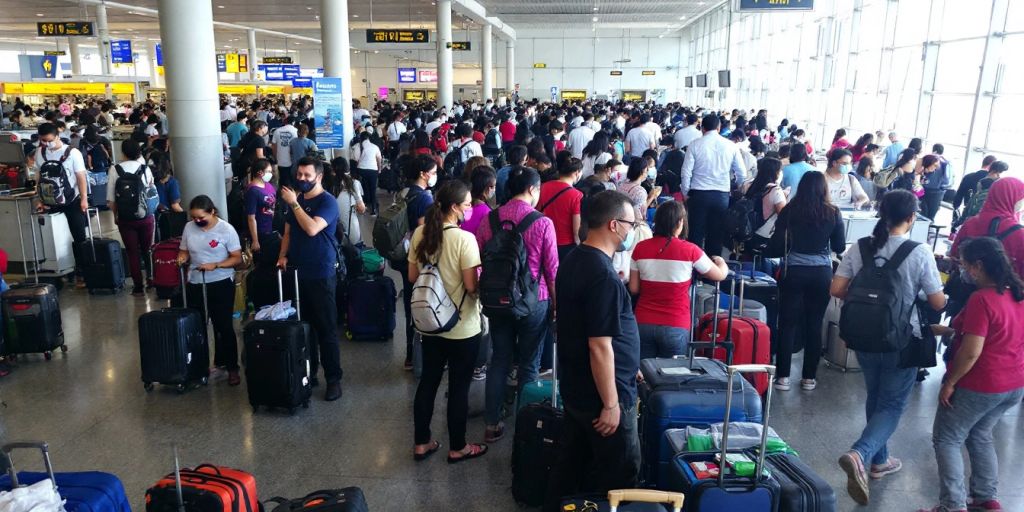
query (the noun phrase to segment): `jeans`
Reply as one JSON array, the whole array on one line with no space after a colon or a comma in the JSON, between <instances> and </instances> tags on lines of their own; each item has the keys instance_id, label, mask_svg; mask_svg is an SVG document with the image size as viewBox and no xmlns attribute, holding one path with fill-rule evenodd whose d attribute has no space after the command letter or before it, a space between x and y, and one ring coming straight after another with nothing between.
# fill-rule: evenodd
<instances>
[{"instance_id":1,"label":"jeans","mask_svg":"<svg viewBox=\"0 0 1024 512\"><path fill-rule=\"evenodd\" d=\"M324 378L328 384L341 381L343 373L340 358L340 344L337 332L337 315L336 296L337 278L333 275L326 278L312 279L303 279L300 274L299 292L302 319L310 324L312 338L309 345L310 355L311 375L316 375L321 364L324 369Z\"/></svg>"},{"instance_id":2,"label":"jeans","mask_svg":"<svg viewBox=\"0 0 1024 512\"><path fill-rule=\"evenodd\" d=\"M729 205L729 194L726 192L706 190L690 190L686 205L689 216L689 241L703 248L709 257L721 255L724 242L722 221Z\"/></svg>"},{"instance_id":3,"label":"jeans","mask_svg":"<svg viewBox=\"0 0 1024 512\"><path fill-rule=\"evenodd\" d=\"M548 301L541 301L529 315L519 319L502 318L497 316L489 317L491 333L492 353L487 375L485 390L485 424L490 425L497 425L501 420L506 388L506 379L515 356L519 365L517 377L519 390L525 384L537 380L542 348L541 344L547 330Z\"/></svg>"},{"instance_id":4,"label":"jeans","mask_svg":"<svg viewBox=\"0 0 1024 512\"><path fill-rule=\"evenodd\" d=\"M780 285L780 332L776 354L777 378L790 377L792 354L804 348L802 379L815 379L822 351L821 328L830 297L829 290L832 277L831 267L791 266L786 270L786 274Z\"/></svg>"},{"instance_id":5,"label":"jeans","mask_svg":"<svg viewBox=\"0 0 1024 512\"><path fill-rule=\"evenodd\" d=\"M856 355L861 366L867 393L865 408L867 423L860 437L851 448L858 452L864 462L879 465L885 464L888 459L887 441L897 428L911 391L916 380L917 368L899 369L899 352L873 353L857 351Z\"/></svg>"},{"instance_id":6,"label":"jeans","mask_svg":"<svg viewBox=\"0 0 1024 512\"><path fill-rule=\"evenodd\" d=\"M365 204L372 214L377 214L378 210L377 191L377 186L379 175L379 170L363 169L357 169L360 177L360 181L364 191L363 198Z\"/></svg>"},{"instance_id":7,"label":"jeans","mask_svg":"<svg viewBox=\"0 0 1024 512\"><path fill-rule=\"evenodd\" d=\"M408 269L407 265L402 264L398 265L391 265L398 271L402 278L402 301L405 314L405 329L406 351L406 362L411 362L413 354L413 343L415 332L412 320L411 305L412 288L413 284L409 282Z\"/></svg>"},{"instance_id":8,"label":"jeans","mask_svg":"<svg viewBox=\"0 0 1024 512\"><path fill-rule=\"evenodd\" d=\"M64 213L69 226L69 230L74 242L72 247L76 262L76 273L81 275L82 270L82 266L85 260L84 255L80 252L84 242L87 240L87 229L89 225L89 219L86 212L83 212L80 207L81 196L77 196L65 206L51 209L52 213ZM93 233L93 236L99 237L100 233Z\"/></svg>"},{"instance_id":9,"label":"jeans","mask_svg":"<svg viewBox=\"0 0 1024 512\"><path fill-rule=\"evenodd\" d=\"M468 396L481 336L478 334L467 339L455 340L426 335L422 336L423 366L423 373L415 394L414 407L415 443L419 445L430 443L431 437L430 427L437 392L444 375L446 362L448 366L448 387L447 422L449 437L449 450L457 451L465 448L468 413Z\"/></svg>"},{"instance_id":10,"label":"jeans","mask_svg":"<svg viewBox=\"0 0 1024 512\"><path fill-rule=\"evenodd\" d=\"M620 422L616 431L608 437L601 436L594 428L592 422L599 417L599 411L578 410L566 403L560 444L550 476L544 511L557 511L562 497L575 494L604 494L613 489L628 489L637 487L641 457L637 426L637 406L626 408L620 405Z\"/></svg>"},{"instance_id":11,"label":"jeans","mask_svg":"<svg viewBox=\"0 0 1024 512\"><path fill-rule=\"evenodd\" d=\"M940 504L951 510L965 509L968 495L964 485L964 465L961 449L965 443L971 462L970 497L980 502L997 499L998 473L998 462L992 434L993 429L1005 412L1024 398L1024 388L1002 393L981 393L957 387L952 398L953 408L938 406L933 428L933 442L940 476Z\"/></svg>"},{"instance_id":12,"label":"jeans","mask_svg":"<svg viewBox=\"0 0 1024 512\"><path fill-rule=\"evenodd\" d=\"M651 324L638 323L640 343L640 359L657 358L670 358L677 355L686 355L689 338L689 330L684 328Z\"/></svg>"},{"instance_id":13,"label":"jeans","mask_svg":"<svg viewBox=\"0 0 1024 512\"><path fill-rule=\"evenodd\" d=\"M940 207L945 191L941 189L937 190L925 189L924 195L921 202L922 214L934 223L935 217Z\"/></svg>"},{"instance_id":14,"label":"jeans","mask_svg":"<svg viewBox=\"0 0 1024 512\"><path fill-rule=\"evenodd\" d=\"M135 287L142 288L145 283L142 277L141 258L149 252L152 244L155 225L155 217L151 215L141 220L119 220L117 224L124 244L128 260L129 271Z\"/></svg>"},{"instance_id":15,"label":"jeans","mask_svg":"<svg viewBox=\"0 0 1024 512\"><path fill-rule=\"evenodd\" d=\"M237 338L234 330L233 313L235 287L232 279L224 279L219 281L207 283L205 304L208 305L208 311L204 311L203 284L189 284L187 291L190 307L199 310L204 316L204 320L208 319L213 326L215 349L214 366L225 368L230 371L235 371L239 370Z\"/></svg>"}]
</instances>

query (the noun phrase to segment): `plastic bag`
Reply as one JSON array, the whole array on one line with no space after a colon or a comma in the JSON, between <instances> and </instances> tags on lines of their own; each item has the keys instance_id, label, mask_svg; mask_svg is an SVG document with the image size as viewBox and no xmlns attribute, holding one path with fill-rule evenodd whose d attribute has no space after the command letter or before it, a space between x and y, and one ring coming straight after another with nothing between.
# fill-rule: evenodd
<instances>
[{"instance_id":1,"label":"plastic bag","mask_svg":"<svg viewBox=\"0 0 1024 512\"><path fill-rule=\"evenodd\" d=\"M758 423L744 422L731 422L730 426L728 442L730 450L741 450L759 446L760 444L762 429L762 425ZM781 445L788 447L771 427L769 427L768 434L768 452L773 453L772 447L776 448ZM715 449L721 449L722 429L722 423L711 424L710 433L714 441Z\"/></svg>"},{"instance_id":2,"label":"plastic bag","mask_svg":"<svg viewBox=\"0 0 1024 512\"><path fill-rule=\"evenodd\" d=\"M291 300L287 300L285 301L262 307L255 315L255 320L261 320L282 321L287 320L296 314L296 309L291 306Z\"/></svg>"},{"instance_id":3,"label":"plastic bag","mask_svg":"<svg viewBox=\"0 0 1024 512\"><path fill-rule=\"evenodd\" d=\"M54 486L53 482L48 478L31 485L17 488L10 491L0 492L0 512L64 512L63 501Z\"/></svg>"}]
</instances>

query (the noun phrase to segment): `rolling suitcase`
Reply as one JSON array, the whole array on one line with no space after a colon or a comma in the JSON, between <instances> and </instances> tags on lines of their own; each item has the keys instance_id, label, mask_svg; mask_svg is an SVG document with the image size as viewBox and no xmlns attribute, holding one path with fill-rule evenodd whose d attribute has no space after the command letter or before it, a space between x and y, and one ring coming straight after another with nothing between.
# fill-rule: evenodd
<instances>
[{"instance_id":1,"label":"rolling suitcase","mask_svg":"<svg viewBox=\"0 0 1024 512\"><path fill-rule=\"evenodd\" d=\"M394 281L389 277L379 274L365 274L348 281L348 296L354 300L348 300L347 333L350 340L388 340L392 338L396 327L396 303L397 295Z\"/></svg>"},{"instance_id":2,"label":"rolling suitcase","mask_svg":"<svg viewBox=\"0 0 1024 512\"><path fill-rule=\"evenodd\" d=\"M188 214L185 212L177 212L169 210L160 211L156 216L156 236L158 241L164 241L173 238L181 238L184 228L188 221Z\"/></svg>"},{"instance_id":3,"label":"rolling suitcase","mask_svg":"<svg viewBox=\"0 0 1024 512\"><path fill-rule=\"evenodd\" d=\"M831 298L824 317L822 338L825 346L823 356L827 367L837 369L844 372L856 372L861 370L856 354L848 348L845 341L839 335L839 323L842 301L836 298Z\"/></svg>"},{"instance_id":4,"label":"rolling suitcase","mask_svg":"<svg viewBox=\"0 0 1024 512\"><path fill-rule=\"evenodd\" d=\"M771 277L759 272L745 270L741 272L730 272L723 284L731 286L735 280L740 279L746 283L746 293L744 298L755 301L765 306L767 315L767 324L771 333L771 351L773 355L777 344L779 308L779 292L777 282Z\"/></svg>"},{"instance_id":5,"label":"rolling suitcase","mask_svg":"<svg viewBox=\"0 0 1024 512\"><path fill-rule=\"evenodd\" d=\"M204 464L191 469L179 469L177 457L175 455L175 471L161 479L146 491L145 500L146 512L257 512L262 510L258 500L255 478L246 472L226 467Z\"/></svg>"},{"instance_id":6,"label":"rolling suitcase","mask_svg":"<svg viewBox=\"0 0 1024 512\"><path fill-rule=\"evenodd\" d=\"M808 466L796 456L788 453L778 453L766 455L766 466L770 471L772 478L778 482L780 487L780 499L779 512L836 512L836 495L834 489Z\"/></svg>"},{"instance_id":7,"label":"rolling suitcase","mask_svg":"<svg viewBox=\"0 0 1024 512\"><path fill-rule=\"evenodd\" d=\"M771 360L771 331L767 324L754 319L736 315L735 311L729 309L727 314L705 315L700 322L701 339L710 339L723 346L725 350L716 348L711 355L716 359L724 361L728 364L769 364ZM754 384L759 395L764 395L770 384L767 374L757 373L747 378ZM743 306L747 278L740 278L740 312ZM730 283L734 293L736 279ZM724 340L719 342L718 338L724 331Z\"/></svg>"},{"instance_id":8,"label":"rolling suitcase","mask_svg":"<svg viewBox=\"0 0 1024 512\"><path fill-rule=\"evenodd\" d=\"M644 489L623 489L609 491L607 496L585 495L563 498L560 510L564 512L608 512L612 511L635 512L664 512L668 511L681 512L685 499L684 494Z\"/></svg>"},{"instance_id":9,"label":"rolling suitcase","mask_svg":"<svg viewBox=\"0 0 1024 512\"><path fill-rule=\"evenodd\" d=\"M89 238L80 244L78 253L84 261L80 264L88 291L91 295L102 292L114 294L124 288L126 271L124 255L120 242L113 239L95 237L91 228L92 216L87 213L89 220Z\"/></svg>"},{"instance_id":10,"label":"rolling suitcase","mask_svg":"<svg viewBox=\"0 0 1024 512\"><path fill-rule=\"evenodd\" d=\"M184 268L179 268L180 273L183 307L165 308L145 313L139 317L138 322L142 381L146 390L151 391L156 383L176 386L179 393L183 393L192 381L207 385L209 370L209 348L207 343L206 320L199 311L188 306L184 272ZM206 309L205 281L203 287L204 312Z\"/></svg>"},{"instance_id":11,"label":"rolling suitcase","mask_svg":"<svg viewBox=\"0 0 1024 512\"><path fill-rule=\"evenodd\" d=\"M257 264L246 276L246 292L248 302L252 303L256 311L263 307L277 303L279 299L288 300L295 300L296 295L294 286L291 282L283 283L285 288L283 294L277 293L277 267Z\"/></svg>"},{"instance_id":12,"label":"rolling suitcase","mask_svg":"<svg viewBox=\"0 0 1024 512\"><path fill-rule=\"evenodd\" d=\"M2 294L4 330L3 354L14 357L19 354L42 353L47 360L51 359L53 350L60 348L62 352L67 352L56 288L50 284L23 284L14 286Z\"/></svg>"},{"instance_id":13,"label":"rolling suitcase","mask_svg":"<svg viewBox=\"0 0 1024 512\"><path fill-rule=\"evenodd\" d=\"M765 455L769 429L763 429L752 474L748 476L740 476L726 464L716 477L700 476L690 463L713 463L717 460L725 461L730 453L737 454L728 450L729 426L732 419L727 406L723 427L723 433L720 451L683 453L674 457L670 466L670 473L667 483L667 489L684 493L686 497L685 509L689 512L719 512L723 511L768 512L778 512L780 492L779 483L773 478L764 475ZM775 373L775 367L770 365L734 365L727 368L729 377L727 400L731 401L734 376L743 373L767 373L771 379ZM763 417L766 428L769 417L772 391L770 387L766 397Z\"/></svg>"},{"instance_id":14,"label":"rolling suitcase","mask_svg":"<svg viewBox=\"0 0 1024 512\"><path fill-rule=\"evenodd\" d=\"M299 406L308 408L312 391L309 355L310 331L309 324L301 320L301 303L296 299L296 319L283 321L255 320L247 324L243 331L245 354L245 373L249 402L255 412L260 406L285 408L293 415ZM278 297L283 301L283 271L278 270ZM298 274L294 271L294 286L298 289Z\"/></svg>"},{"instance_id":15,"label":"rolling suitcase","mask_svg":"<svg viewBox=\"0 0 1024 512\"><path fill-rule=\"evenodd\" d=\"M157 297L161 299L171 299L178 291L180 286L177 261L181 238L173 238L155 244L151 250L152 264L151 262L153 284L156 289Z\"/></svg>"},{"instance_id":16,"label":"rolling suitcase","mask_svg":"<svg viewBox=\"0 0 1024 512\"><path fill-rule=\"evenodd\" d=\"M519 503L535 507L543 505L547 492L549 477L558 454L564 415L558 404L559 397L557 375L557 365L553 365L551 393L550 399L537 403L528 404L518 411L516 418L512 457L512 493L515 500ZM553 347L553 360L557 362L557 347Z\"/></svg>"},{"instance_id":17,"label":"rolling suitcase","mask_svg":"<svg viewBox=\"0 0 1024 512\"><path fill-rule=\"evenodd\" d=\"M55 483L59 494L65 501L64 506L65 512L131 512L131 508L122 482L113 474L92 471L67 473L54 473L50 461L47 442L21 442L6 444L1 448L9 475L0 477L0 491L7 491L20 486L31 485L48 478ZM16 472L10 456L12 451L21 448L38 448L42 453L46 472Z\"/></svg>"},{"instance_id":18,"label":"rolling suitcase","mask_svg":"<svg viewBox=\"0 0 1024 512\"><path fill-rule=\"evenodd\" d=\"M289 500L281 497L277 497L266 500L264 508L269 512L290 512L294 511L313 512L368 512L369 510L363 491L358 487L349 487L345 488L315 491L302 498ZM276 506L270 506L271 502Z\"/></svg>"}]
</instances>

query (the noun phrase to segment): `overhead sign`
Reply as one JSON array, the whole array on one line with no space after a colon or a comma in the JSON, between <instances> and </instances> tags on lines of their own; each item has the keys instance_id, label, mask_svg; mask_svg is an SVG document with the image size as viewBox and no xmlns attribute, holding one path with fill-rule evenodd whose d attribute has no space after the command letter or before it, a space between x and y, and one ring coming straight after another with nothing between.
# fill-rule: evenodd
<instances>
[{"instance_id":1,"label":"overhead sign","mask_svg":"<svg viewBox=\"0 0 1024 512\"><path fill-rule=\"evenodd\" d=\"M267 56L262 58L262 63L267 64L292 64L292 58L288 56L278 57Z\"/></svg>"},{"instance_id":2,"label":"overhead sign","mask_svg":"<svg viewBox=\"0 0 1024 512\"><path fill-rule=\"evenodd\" d=\"M736 11L790 11L813 10L814 5L814 0L736 0Z\"/></svg>"},{"instance_id":3,"label":"overhead sign","mask_svg":"<svg viewBox=\"0 0 1024 512\"><path fill-rule=\"evenodd\" d=\"M559 89L557 86L551 86L550 91L550 95L552 103L553 102L557 101L557 100Z\"/></svg>"},{"instance_id":4,"label":"overhead sign","mask_svg":"<svg viewBox=\"0 0 1024 512\"><path fill-rule=\"evenodd\" d=\"M44 51L44 55L49 56L62 56L66 55L66 52L62 50L57 50L59 51Z\"/></svg>"},{"instance_id":5,"label":"overhead sign","mask_svg":"<svg viewBox=\"0 0 1024 512\"><path fill-rule=\"evenodd\" d=\"M368 29L366 32L366 43L425 43L429 42L429 31L425 29L408 29L380 30Z\"/></svg>"},{"instance_id":6,"label":"overhead sign","mask_svg":"<svg viewBox=\"0 0 1024 512\"><path fill-rule=\"evenodd\" d=\"M111 62L115 64L129 64L133 63L132 49L130 40L110 40L111 56Z\"/></svg>"},{"instance_id":7,"label":"overhead sign","mask_svg":"<svg viewBox=\"0 0 1024 512\"><path fill-rule=\"evenodd\" d=\"M69 21L63 22L37 22L37 36L95 36L93 22Z\"/></svg>"},{"instance_id":8,"label":"overhead sign","mask_svg":"<svg viewBox=\"0 0 1024 512\"><path fill-rule=\"evenodd\" d=\"M226 72L227 70L226 58L225 54L217 54L216 57L217 72Z\"/></svg>"},{"instance_id":9,"label":"overhead sign","mask_svg":"<svg viewBox=\"0 0 1024 512\"><path fill-rule=\"evenodd\" d=\"M452 44L452 50L457 51L471 51L471 41L455 41L450 44Z\"/></svg>"},{"instance_id":10,"label":"overhead sign","mask_svg":"<svg viewBox=\"0 0 1024 512\"><path fill-rule=\"evenodd\" d=\"M416 68L398 68L398 83L416 83Z\"/></svg>"},{"instance_id":11,"label":"overhead sign","mask_svg":"<svg viewBox=\"0 0 1024 512\"><path fill-rule=\"evenodd\" d=\"M161 43L157 43L155 46L156 60L158 66L163 66L163 62L162 47Z\"/></svg>"},{"instance_id":12,"label":"overhead sign","mask_svg":"<svg viewBox=\"0 0 1024 512\"><path fill-rule=\"evenodd\" d=\"M311 88L313 79L308 77L297 77L291 79L292 86L296 88Z\"/></svg>"},{"instance_id":13,"label":"overhead sign","mask_svg":"<svg viewBox=\"0 0 1024 512\"><path fill-rule=\"evenodd\" d=\"M246 54L238 54L238 67L240 73L249 73L248 55Z\"/></svg>"},{"instance_id":14,"label":"overhead sign","mask_svg":"<svg viewBox=\"0 0 1024 512\"><path fill-rule=\"evenodd\" d=\"M646 97L647 95L646 91L622 91L622 100L629 102L642 102L646 101Z\"/></svg>"},{"instance_id":15,"label":"overhead sign","mask_svg":"<svg viewBox=\"0 0 1024 512\"><path fill-rule=\"evenodd\" d=\"M3 85L3 93L8 94L36 94L40 95L53 94L105 94L107 84L110 86L111 93L117 95L130 95L135 93L135 83L104 83L100 82L88 83L63 82L57 83L44 83L34 82L18 83L8 82Z\"/></svg>"},{"instance_id":16,"label":"overhead sign","mask_svg":"<svg viewBox=\"0 0 1024 512\"><path fill-rule=\"evenodd\" d=\"M322 149L337 149L344 148L345 144L342 91L342 79L337 77L311 78L313 89L314 119L317 146Z\"/></svg>"},{"instance_id":17,"label":"overhead sign","mask_svg":"<svg viewBox=\"0 0 1024 512\"><path fill-rule=\"evenodd\" d=\"M547 63L534 63L533 67L535 68L542 69L547 67L546 64Z\"/></svg>"},{"instance_id":18,"label":"overhead sign","mask_svg":"<svg viewBox=\"0 0 1024 512\"><path fill-rule=\"evenodd\" d=\"M58 66L57 65L57 56L34 56L39 58L38 65L33 61L33 67L39 66L31 75L34 78L38 77L45 78L55 78ZM30 62L34 59L30 58Z\"/></svg>"},{"instance_id":19,"label":"overhead sign","mask_svg":"<svg viewBox=\"0 0 1024 512\"><path fill-rule=\"evenodd\" d=\"M265 74L266 81L288 81L301 76L301 67L297 64L284 64L274 65L262 64L257 67Z\"/></svg>"},{"instance_id":20,"label":"overhead sign","mask_svg":"<svg viewBox=\"0 0 1024 512\"><path fill-rule=\"evenodd\" d=\"M405 90L403 93L403 101L411 102L418 101L424 101L426 97L426 91L422 90Z\"/></svg>"},{"instance_id":21,"label":"overhead sign","mask_svg":"<svg viewBox=\"0 0 1024 512\"><path fill-rule=\"evenodd\" d=\"M235 53L229 53L225 55L225 71L229 73L239 73L239 54Z\"/></svg>"},{"instance_id":22,"label":"overhead sign","mask_svg":"<svg viewBox=\"0 0 1024 512\"><path fill-rule=\"evenodd\" d=\"M587 99L587 90L562 90L561 93L561 97L563 101L583 101Z\"/></svg>"},{"instance_id":23,"label":"overhead sign","mask_svg":"<svg viewBox=\"0 0 1024 512\"><path fill-rule=\"evenodd\" d=\"M642 72L642 76L655 76L656 72L653 70L643 70Z\"/></svg>"},{"instance_id":24,"label":"overhead sign","mask_svg":"<svg viewBox=\"0 0 1024 512\"><path fill-rule=\"evenodd\" d=\"M611 76L622 76L623 74L624 73L620 70L612 70L610 73Z\"/></svg>"},{"instance_id":25,"label":"overhead sign","mask_svg":"<svg viewBox=\"0 0 1024 512\"><path fill-rule=\"evenodd\" d=\"M438 75L436 70L418 70L418 81L421 83L436 83L438 80Z\"/></svg>"}]
</instances>

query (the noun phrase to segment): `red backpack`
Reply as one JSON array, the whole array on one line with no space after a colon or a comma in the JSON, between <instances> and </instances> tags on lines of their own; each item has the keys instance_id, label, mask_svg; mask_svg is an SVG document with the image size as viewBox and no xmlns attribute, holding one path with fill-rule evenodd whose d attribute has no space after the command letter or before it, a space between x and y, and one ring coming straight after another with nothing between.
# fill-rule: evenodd
<instances>
[{"instance_id":1,"label":"red backpack","mask_svg":"<svg viewBox=\"0 0 1024 512\"><path fill-rule=\"evenodd\" d=\"M433 138L432 143L433 149L439 154L445 154L448 150L448 137L451 127L449 123L443 123L437 130L437 135Z\"/></svg>"}]
</instances>

